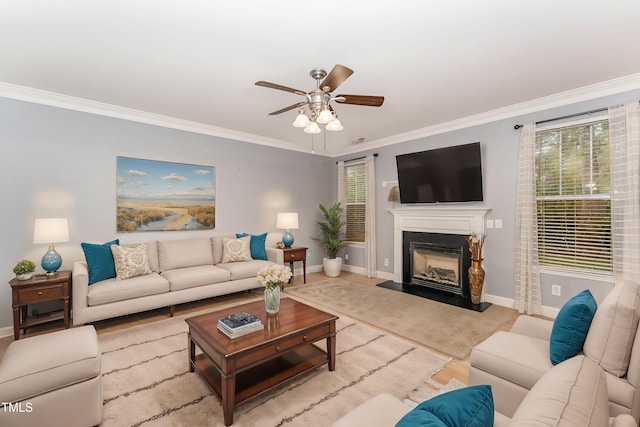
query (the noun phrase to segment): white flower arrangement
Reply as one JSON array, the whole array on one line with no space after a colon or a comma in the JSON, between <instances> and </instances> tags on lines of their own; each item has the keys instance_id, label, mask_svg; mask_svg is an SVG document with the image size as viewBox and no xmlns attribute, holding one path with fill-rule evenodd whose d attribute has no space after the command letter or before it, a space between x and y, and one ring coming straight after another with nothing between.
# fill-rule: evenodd
<instances>
[{"instance_id":1,"label":"white flower arrangement","mask_svg":"<svg viewBox=\"0 0 640 427\"><path fill-rule=\"evenodd\" d=\"M282 290L284 283L288 282L292 275L291 269L287 266L276 264L267 266L260 269L257 274L257 279L259 283L269 289L274 289L277 285Z\"/></svg>"}]
</instances>

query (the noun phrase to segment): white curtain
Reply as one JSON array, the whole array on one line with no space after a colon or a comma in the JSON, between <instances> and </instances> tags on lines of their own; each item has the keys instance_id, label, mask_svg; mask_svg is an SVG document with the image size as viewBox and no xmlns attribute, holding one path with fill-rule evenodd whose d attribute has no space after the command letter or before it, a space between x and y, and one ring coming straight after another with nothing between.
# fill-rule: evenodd
<instances>
[{"instance_id":1,"label":"white curtain","mask_svg":"<svg viewBox=\"0 0 640 427\"><path fill-rule=\"evenodd\" d=\"M616 285L626 279L637 280L640 275L640 105L637 101L623 105L609 108L610 149L611 165L611 200L613 263L614 280Z\"/></svg>"},{"instance_id":2,"label":"white curtain","mask_svg":"<svg viewBox=\"0 0 640 427\"><path fill-rule=\"evenodd\" d=\"M536 214L535 161L535 124L527 124L522 127L518 167L517 193L516 204L516 228L514 307L521 313L532 314L542 314L542 310L538 250L537 220Z\"/></svg>"},{"instance_id":3,"label":"white curtain","mask_svg":"<svg viewBox=\"0 0 640 427\"><path fill-rule=\"evenodd\" d=\"M345 176L345 166L344 161L340 161L337 163L338 167L338 183L337 200L340 204L344 211L346 208L346 199Z\"/></svg>"},{"instance_id":4,"label":"white curtain","mask_svg":"<svg viewBox=\"0 0 640 427\"><path fill-rule=\"evenodd\" d=\"M365 210L365 273L366 277L377 277L376 256L376 205L375 194L376 186L374 156L367 156L365 162L366 203Z\"/></svg>"}]
</instances>

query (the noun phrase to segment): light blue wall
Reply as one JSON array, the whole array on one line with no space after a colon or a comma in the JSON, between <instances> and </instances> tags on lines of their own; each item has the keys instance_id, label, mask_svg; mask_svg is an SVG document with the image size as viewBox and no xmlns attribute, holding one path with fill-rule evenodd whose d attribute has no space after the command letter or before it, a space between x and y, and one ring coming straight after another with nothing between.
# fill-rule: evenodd
<instances>
[{"instance_id":1,"label":"light blue wall","mask_svg":"<svg viewBox=\"0 0 640 427\"><path fill-rule=\"evenodd\" d=\"M71 242L56 244L56 248L63 258L63 269L70 269L74 260L83 259L80 242L103 242L118 237L124 242L142 242L155 239L178 239L205 235L243 232L257 233L267 231L283 233L275 228L277 212L299 211L300 230L293 231L297 244L310 247L309 265L321 265L322 254L316 242L310 239L316 232L314 221L318 218L318 203L330 203L333 195L330 177L334 160L325 157L273 148L51 107L0 98L0 138L2 149L0 156L3 206L0 210L0 280L6 284L0 287L0 329L12 327L11 290L6 283L14 276L11 270L18 259L27 258L34 260L38 264L47 247L32 244L34 219L38 217L68 217ZM175 232L115 233L116 193L115 175L117 156L121 156L215 166L216 226L214 231L179 231Z\"/></svg>"},{"instance_id":2,"label":"light blue wall","mask_svg":"<svg viewBox=\"0 0 640 427\"><path fill-rule=\"evenodd\" d=\"M318 203L328 204L335 200L337 184L335 159L278 149L7 99L0 99L0 122L2 197L4 205L0 211L0 279L6 283L14 276L11 270L17 260L28 257L38 262L46 248L32 243L34 218L60 215L69 218L71 242L56 245L64 260L63 268L69 269L73 260L82 259L81 241L103 242L118 237L124 242L140 242L158 238L175 239L216 233L275 231L276 213L280 211L298 211L300 216L300 230L295 231L296 243L310 248L309 266L320 265L323 254L311 236L317 235ZM382 181L397 180L395 155L476 141L482 143L485 201L481 205L491 209L488 219L503 219L503 228L489 230L485 249L486 293L500 297L513 298L515 211L515 194L519 133L512 128L514 124L543 120L640 99L640 90L473 127L350 155L342 159L348 159L376 152L380 154L376 161L378 270L390 276L393 271L393 222L386 199L389 188L382 188ZM213 233L204 231L116 234L115 229L115 172L117 155L176 162L210 165L216 167L216 228ZM588 286L599 300L610 288L610 284L565 277L543 276L543 305L559 307L571 296ZM10 286L0 287L0 329L12 327ZM363 249L348 247L349 266L363 267ZM562 297L551 296L550 284L562 284ZM385 258L389 258L389 267L382 265Z\"/></svg>"},{"instance_id":3,"label":"light blue wall","mask_svg":"<svg viewBox=\"0 0 640 427\"><path fill-rule=\"evenodd\" d=\"M397 175L395 155L454 145L480 141L481 145L483 165L484 202L476 205L490 209L487 219L502 219L503 229L488 229L485 245L485 259L483 265L486 271L485 292L498 297L513 299L514 257L517 165L520 131L514 129L514 125L534 122L597 109L640 99L640 90L631 92L513 118L423 138L413 141L361 152L342 157L336 160L346 160L371 154L375 152L379 154L376 161L377 270L388 275L393 275L393 217L387 210L393 206L386 200L390 187L382 188L382 181L397 181ZM568 298L588 287L597 299L601 299L611 287L610 283L544 274L541 278L543 306L560 307ZM348 265L361 268L364 264L363 248L348 246L345 250L349 255ZM552 284L562 285L562 296L552 296L550 289ZM389 258L389 267L384 267L384 258ZM334 174L337 175L337 167L334 163ZM333 184L337 188L337 177Z\"/></svg>"}]
</instances>

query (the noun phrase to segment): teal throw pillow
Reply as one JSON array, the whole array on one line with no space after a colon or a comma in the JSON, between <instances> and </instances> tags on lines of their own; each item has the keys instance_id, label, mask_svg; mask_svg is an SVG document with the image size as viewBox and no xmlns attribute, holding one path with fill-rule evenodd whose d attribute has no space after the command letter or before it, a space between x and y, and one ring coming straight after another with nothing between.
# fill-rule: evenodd
<instances>
[{"instance_id":1,"label":"teal throw pillow","mask_svg":"<svg viewBox=\"0 0 640 427\"><path fill-rule=\"evenodd\" d=\"M554 322L550 339L550 359L552 364L555 365L578 354L582 349L590 326L597 309L597 304L589 290L584 290L567 301L560 310Z\"/></svg>"},{"instance_id":2,"label":"teal throw pillow","mask_svg":"<svg viewBox=\"0 0 640 427\"><path fill-rule=\"evenodd\" d=\"M250 243L250 248L251 258L261 260L267 260L266 247L266 242L267 232L259 235L252 235L245 233L236 233L236 238L251 236Z\"/></svg>"},{"instance_id":3,"label":"teal throw pillow","mask_svg":"<svg viewBox=\"0 0 640 427\"><path fill-rule=\"evenodd\" d=\"M421 403L407 414L397 423L396 427L444 426L449 427L492 427L494 423L494 406L491 385L476 385L455 390L436 396Z\"/></svg>"},{"instance_id":4,"label":"teal throw pillow","mask_svg":"<svg viewBox=\"0 0 640 427\"><path fill-rule=\"evenodd\" d=\"M115 264L111 250L111 245L119 245L119 239L115 239L115 240L101 244L81 243L84 253L88 268L88 272L89 276L88 280L88 284L91 285L97 282L111 278L115 278L116 276Z\"/></svg>"}]
</instances>

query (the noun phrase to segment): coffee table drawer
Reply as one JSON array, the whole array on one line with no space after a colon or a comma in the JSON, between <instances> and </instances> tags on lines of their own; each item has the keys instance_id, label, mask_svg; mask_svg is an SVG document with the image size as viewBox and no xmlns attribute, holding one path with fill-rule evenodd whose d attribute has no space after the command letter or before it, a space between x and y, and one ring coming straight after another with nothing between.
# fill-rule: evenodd
<instances>
[{"instance_id":1,"label":"coffee table drawer","mask_svg":"<svg viewBox=\"0 0 640 427\"><path fill-rule=\"evenodd\" d=\"M321 339L326 338L331 335L331 326L329 324L316 327L306 332L284 337L277 341L261 347L238 357L236 361L236 369L239 370L261 362L272 357L277 357L278 355L293 349L302 345L313 343Z\"/></svg>"}]
</instances>

